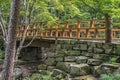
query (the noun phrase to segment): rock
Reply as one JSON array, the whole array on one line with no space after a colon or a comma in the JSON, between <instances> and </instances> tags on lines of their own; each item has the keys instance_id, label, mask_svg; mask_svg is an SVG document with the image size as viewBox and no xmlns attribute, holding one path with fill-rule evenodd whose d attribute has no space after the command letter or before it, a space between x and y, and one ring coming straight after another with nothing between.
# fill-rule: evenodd
<instances>
[{"instance_id":1,"label":"rock","mask_svg":"<svg viewBox=\"0 0 120 80\"><path fill-rule=\"evenodd\" d=\"M101 76L99 75L103 73L102 72L101 65L99 66L93 66L91 67L91 71L94 76Z\"/></svg>"},{"instance_id":2,"label":"rock","mask_svg":"<svg viewBox=\"0 0 120 80\"><path fill-rule=\"evenodd\" d=\"M14 74L15 78L19 78L22 77L23 72L21 68L15 68L14 71L13 76Z\"/></svg>"},{"instance_id":3,"label":"rock","mask_svg":"<svg viewBox=\"0 0 120 80\"><path fill-rule=\"evenodd\" d=\"M45 60L45 64L49 66L55 65L56 63L55 58L48 58Z\"/></svg>"},{"instance_id":4,"label":"rock","mask_svg":"<svg viewBox=\"0 0 120 80\"><path fill-rule=\"evenodd\" d=\"M90 69L89 65L85 64L73 64L75 65L71 65L70 68L70 74L73 76L79 76L86 75L90 73Z\"/></svg>"},{"instance_id":5,"label":"rock","mask_svg":"<svg viewBox=\"0 0 120 80\"><path fill-rule=\"evenodd\" d=\"M58 44L64 44L64 41L62 40L58 40Z\"/></svg>"},{"instance_id":6,"label":"rock","mask_svg":"<svg viewBox=\"0 0 120 80\"><path fill-rule=\"evenodd\" d=\"M56 51L55 57L56 56L57 57L61 57L65 56L66 52L65 54L65 51L61 51L63 50L59 51Z\"/></svg>"},{"instance_id":7,"label":"rock","mask_svg":"<svg viewBox=\"0 0 120 80\"><path fill-rule=\"evenodd\" d=\"M104 48L106 54L112 54L113 50L113 45L111 44L104 44L103 48Z\"/></svg>"},{"instance_id":8,"label":"rock","mask_svg":"<svg viewBox=\"0 0 120 80\"><path fill-rule=\"evenodd\" d=\"M38 70L46 70L47 69L47 65L43 64L39 64L41 65L38 65Z\"/></svg>"},{"instance_id":9,"label":"rock","mask_svg":"<svg viewBox=\"0 0 120 80\"><path fill-rule=\"evenodd\" d=\"M78 64L83 63L87 63L88 58L84 56L78 56L80 57L76 57L76 63Z\"/></svg>"},{"instance_id":10,"label":"rock","mask_svg":"<svg viewBox=\"0 0 120 80\"><path fill-rule=\"evenodd\" d=\"M113 69L118 69L120 65L119 63L111 63L113 64L108 63L104 63L103 62L102 67L105 67Z\"/></svg>"},{"instance_id":11,"label":"rock","mask_svg":"<svg viewBox=\"0 0 120 80\"><path fill-rule=\"evenodd\" d=\"M71 44L73 45L77 43L75 40L71 40L70 43Z\"/></svg>"},{"instance_id":12,"label":"rock","mask_svg":"<svg viewBox=\"0 0 120 80\"><path fill-rule=\"evenodd\" d=\"M47 53L46 57L50 58L54 58L55 57L55 53L54 52L51 52Z\"/></svg>"},{"instance_id":13,"label":"rock","mask_svg":"<svg viewBox=\"0 0 120 80\"><path fill-rule=\"evenodd\" d=\"M53 71L51 70L55 69L55 66L48 66L47 69L49 71Z\"/></svg>"},{"instance_id":14,"label":"rock","mask_svg":"<svg viewBox=\"0 0 120 80\"><path fill-rule=\"evenodd\" d=\"M93 58L98 59L105 61L109 61L110 58L109 55L103 54L93 54Z\"/></svg>"},{"instance_id":15,"label":"rock","mask_svg":"<svg viewBox=\"0 0 120 80\"><path fill-rule=\"evenodd\" d=\"M95 53L99 54L104 52L104 50L100 48L94 48L94 53Z\"/></svg>"},{"instance_id":16,"label":"rock","mask_svg":"<svg viewBox=\"0 0 120 80\"><path fill-rule=\"evenodd\" d=\"M103 43L98 43L96 44L97 48L102 48L103 47Z\"/></svg>"},{"instance_id":17,"label":"rock","mask_svg":"<svg viewBox=\"0 0 120 80\"><path fill-rule=\"evenodd\" d=\"M80 46L80 50L87 50L87 44L81 44Z\"/></svg>"},{"instance_id":18,"label":"rock","mask_svg":"<svg viewBox=\"0 0 120 80\"><path fill-rule=\"evenodd\" d=\"M69 72L70 70L70 66L71 64L75 64L76 63L68 62L57 62L56 67L58 69L62 70L66 72Z\"/></svg>"},{"instance_id":19,"label":"rock","mask_svg":"<svg viewBox=\"0 0 120 80\"><path fill-rule=\"evenodd\" d=\"M75 51L69 50L66 55L69 56L79 56L80 55L80 51Z\"/></svg>"},{"instance_id":20,"label":"rock","mask_svg":"<svg viewBox=\"0 0 120 80\"><path fill-rule=\"evenodd\" d=\"M100 65L102 62L101 60L95 59L88 59L88 62L87 62L89 65L96 66Z\"/></svg>"},{"instance_id":21,"label":"rock","mask_svg":"<svg viewBox=\"0 0 120 80\"><path fill-rule=\"evenodd\" d=\"M64 61L67 62L74 62L76 58L76 56L68 56L64 58Z\"/></svg>"},{"instance_id":22,"label":"rock","mask_svg":"<svg viewBox=\"0 0 120 80\"><path fill-rule=\"evenodd\" d=\"M80 50L79 46L73 46L73 50Z\"/></svg>"},{"instance_id":23,"label":"rock","mask_svg":"<svg viewBox=\"0 0 120 80\"><path fill-rule=\"evenodd\" d=\"M61 45L62 44L57 44L56 46L56 50L60 50L62 48Z\"/></svg>"},{"instance_id":24,"label":"rock","mask_svg":"<svg viewBox=\"0 0 120 80\"><path fill-rule=\"evenodd\" d=\"M72 45L70 44L62 44L62 49L72 50Z\"/></svg>"},{"instance_id":25,"label":"rock","mask_svg":"<svg viewBox=\"0 0 120 80\"><path fill-rule=\"evenodd\" d=\"M54 69L52 75L54 77L55 77L61 74L62 75L67 76L67 72L66 74L65 72L58 69Z\"/></svg>"},{"instance_id":26,"label":"rock","mask_svg":"<svg viewBox=\"0 0 120 80\"><path fill-rule=\"evenodd\" d=\"M84 76L76 77L71 80L98 80L98 79L91 75L86 75Z\"/></svg>"},{"instance_id":27,"label":"rock","mask_svg":"<svg viewBox=\"0 0 120 80\"><path fill-rule=\"evenodd\" d=\"M59 62L63 62L64 58L63 60L63 57L57 57L56 56L55 61Z\"/></svg>"},{"instance_id":28,"label":"rock","mask_svg":"<svg viewBox=\"0 0 120 80\"><path fill-rule=\"evenodd\" d=\"M104 63L100 66L96 67L94 67L94 71L96 75L105 74L111 74L115 72L119 67L119 64L112 64L108 63Z\"/></svg>"},{"instance_id":29,"label":"rock","mask_svg":"<svg viewBox=\"0 0 120 80\"><path fill-rule=\"evenodd\" d=\"M93 51L93 47L89 47L88 50L89 53L92 53Z\"/></svg>"},{"instance_id":30,"label":"rock","mask_svg":"<svg viewBox=\"0 0 120 80\"><path fill-rule=\"evenodd\" d=\"M94 42L90 42L92 43L88 43L89 47L94 48L96 47L96 43Z\"/></svg>"},{"instance_id":31,"label":"rock","mask_svg":"<svg viewBox=\"0 0 120 80\"><path fill-rule=\"evenodd\" d=\"M120 44L118 44L117 46L116 44L115 53L116 55L120 55Z\"/></svg>"},{"instance_id":32,"label":"rock","mask_svg":"<svg viewBox=\"0 0 120 80\"><path fill-rule=\"evenodd\" d=\"M81 55L89 58L93 58L93 53L83 52L81 52Z\"/></svg>"}]
</instances>

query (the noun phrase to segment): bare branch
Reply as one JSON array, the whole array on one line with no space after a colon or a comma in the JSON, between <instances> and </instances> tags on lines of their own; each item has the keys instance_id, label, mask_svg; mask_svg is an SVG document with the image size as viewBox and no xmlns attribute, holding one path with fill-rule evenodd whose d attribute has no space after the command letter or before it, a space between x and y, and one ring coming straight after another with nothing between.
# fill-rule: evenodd
<instances>
[{"instance_id":1,"label":"bare branch","mask_svg":"<svg viewBox=\"0 0 120 80\"><path fill-rule=\"evenodd\" d=\"M37 35L37 31L35 35L32 39L27 45L21 47L23 47L23 48L27 47L33 42Z\"/></svg>"},{"instance_id":2,"label":"bare branch","mask_svg":"<svg viewBox=\"0 0 120 80\"><path fill-rule=\"evenodd\" d=\"M0 11L0 26L2 30L3 34L3 38L6 42L7 32L6 27L4 23L3 24L2 13Z\"/></svg>"}]
</instances>

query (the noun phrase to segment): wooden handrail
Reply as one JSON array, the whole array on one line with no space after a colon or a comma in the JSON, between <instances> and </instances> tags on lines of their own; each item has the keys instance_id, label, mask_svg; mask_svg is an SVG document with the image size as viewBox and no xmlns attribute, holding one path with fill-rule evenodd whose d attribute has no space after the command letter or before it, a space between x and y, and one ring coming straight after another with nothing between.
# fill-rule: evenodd
<instances>
[{"instance_id":1,"label":"wooden handrail","mask_svg":"<svg viewBox=\"0 0 120 80\"><path fill-rule=\"evenodd\" d=\"M77 20L75 21L61 21L63 22L59 21L61 22L57 21L56 23L58 23L52 26L44 26L44 23L42 22L30 23L29 26L31 26L27 31L26 35L28 39L29 38L32 37L36 34L37 30L39 35L35 37L40 38L67 38L71 39L75 38L73 39L90 40L105 40L105 29L106 31L105 24L105 20ZM120 29L111 29L112 31L112 40L118 40L120 39L119 35L120 33ZM24 29L24 25L21 25L19 29L19 31L17 35L18 35L18 38L21 38L23 34ZM55 26L54 27L54 28L51 27Z\"/></svg>"}]
</instances>

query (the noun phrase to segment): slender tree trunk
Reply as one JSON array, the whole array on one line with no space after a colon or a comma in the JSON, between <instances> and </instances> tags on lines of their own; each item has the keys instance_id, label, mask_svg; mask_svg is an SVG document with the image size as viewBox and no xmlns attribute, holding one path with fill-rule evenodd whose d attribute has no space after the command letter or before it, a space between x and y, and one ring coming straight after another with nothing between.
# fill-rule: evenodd
<instances>
[{"instance_id":1,"label":"slender tree trunk","mask_svg":"<svg viewBox=\"0 0 120 80\"><path fill-rule=\"evenodd\" d=\"M16 48L15 50L16 46L16 37L18 24L18 20L20 9L20 0L12 0L11 9L10 18L8 28L8 34L6 44L5 54L5 58L3 66L2 79L3 80L12 80L13 71L14 67L14 63Z\"/></svg>"},{"instance_id":2,"label":"slender tree trunk","mask_svg":"<svg viewBox=\"0 0 120 80\"><path fill-rule=\"evenodd\" d=\"M106 27L105 36L105 43L111 43L112 37L111 24L111 19L108 13L106 13L105 16Z\"/></svg>"}]
</instances>

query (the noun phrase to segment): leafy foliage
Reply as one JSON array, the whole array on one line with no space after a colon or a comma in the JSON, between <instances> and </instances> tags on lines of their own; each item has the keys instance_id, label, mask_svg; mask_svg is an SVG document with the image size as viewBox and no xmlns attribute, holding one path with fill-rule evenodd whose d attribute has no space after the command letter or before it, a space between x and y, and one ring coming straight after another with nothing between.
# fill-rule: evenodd
<instances>
[{"instance_id":1,"label":"leafy foliage","mask_svg":"<svg viewBox=\"0 0 120 80\"><path fill-rule=\"evenodd\" d=\"M120 80L120 74L112 74L110 75L105 74L101 75L101 76L100 80Z\"/></svg>"}]
</instances>

